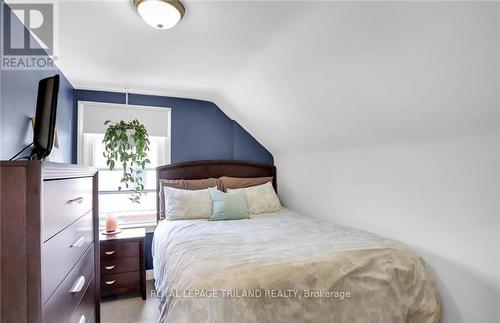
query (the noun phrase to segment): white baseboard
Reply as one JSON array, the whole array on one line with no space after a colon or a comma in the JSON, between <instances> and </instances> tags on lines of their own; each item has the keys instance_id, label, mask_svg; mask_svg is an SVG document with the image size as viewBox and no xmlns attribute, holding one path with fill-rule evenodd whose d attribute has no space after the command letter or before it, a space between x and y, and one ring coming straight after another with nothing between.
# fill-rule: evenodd
<instances>
[{"instance_id":1,"label":"white baseboard","mask_svg":"<svg viewBox=\"0 0 500 323\"><path fill-rule=\"evenodd\" d=\"M154 276L153 274L153 270L146 270L146 280L153 280Z\"/></svg>"}]
</instances>

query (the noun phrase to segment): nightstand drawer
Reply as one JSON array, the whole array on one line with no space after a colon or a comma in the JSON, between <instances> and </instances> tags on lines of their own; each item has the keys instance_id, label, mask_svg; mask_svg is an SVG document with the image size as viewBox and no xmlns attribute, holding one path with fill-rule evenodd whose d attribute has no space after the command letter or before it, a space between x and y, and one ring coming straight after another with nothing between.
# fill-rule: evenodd
<instances>
[{"instance_id":1,"label":"nightstand drawer","mask_svg":"<svg viewBox=\"0 0 500 323\"><path fill-rule=\"evenodd\" d=\"M116 288L136 285L140 285L141 281L140 278L140 274L140 271L121 273L116 274L102 275L101 280L101 290L107 290Z\"/></svg>"},{"instance_id":2,"label":"nightstand drawer","mask_svg":"<svg viewBox=\"0 0 500 323\"><path fill-rule=\"evenodd\" d=\"M101 262L101 274L104 275L108 274L125 272L136 271L140 271L140 258L137 256L133 257L129 257L110 259L103 259Z\"/></svg>"},{"instance_id":3,"label":"nightstand drawer","mask_svg":"<svg viewBox=\"0 0 500 323\"><path fill-rule=\"evenodd\" d=\"M115 296L140 292L143 299L146 299L146 283L144 259L144 248L146 232L144 228L134 228L132 229L123 229L120 233L113 235L108 235L100 234L100 273L101 277L100 288L102 297Z\"/></svg>"},{"instance_id":4,"label":"nightstand drawer","mask_svg":"<svg viewBox=\"0 0 500 323\"><path fill-rule=\"evenodd\" d=\"M124 243L120 242L113 242L111 243L101 244L101 261L108 259L130 257L139 256L139 242L128 242Z\"/></svg>"}]
</instances>

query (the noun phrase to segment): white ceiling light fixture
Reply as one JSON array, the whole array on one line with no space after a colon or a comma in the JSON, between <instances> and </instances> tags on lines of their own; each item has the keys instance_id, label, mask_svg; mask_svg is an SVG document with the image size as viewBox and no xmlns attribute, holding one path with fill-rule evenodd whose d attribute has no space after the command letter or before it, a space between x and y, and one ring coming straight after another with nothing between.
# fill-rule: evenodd
<instances>
[{"instance_id":1,"label":"white ceiling light fixture","mask_svg":"<svg viewBox=\"0 0 500 323\"><path fill-rule=\"evenodd\" d=\"M181 2L177 0L133 0L134 5L137 9L139 14L146 23L155 28L160 29L169 29L173 27L181 20L185 13L185 9Z\"/></svg>"}]
</instances>

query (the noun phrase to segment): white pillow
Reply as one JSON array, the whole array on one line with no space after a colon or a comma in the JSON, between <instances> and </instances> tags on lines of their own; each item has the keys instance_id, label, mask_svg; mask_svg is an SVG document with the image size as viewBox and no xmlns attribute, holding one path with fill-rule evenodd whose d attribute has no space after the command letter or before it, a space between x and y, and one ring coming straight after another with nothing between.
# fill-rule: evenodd
<instances>
[{"instance_id":1,"label":"white pillow","mask_svg":"<svg viewBox=\"0 0 500 323\"><path fill-rule=\"evenodd\" d=\"M200 219L208 219L212 214L212 201L210 193L210 188L198 190L186 190L173 188L164 186L165 216L166 220L177 220Z\"/></svg>"},{"instance_id":2,"label":"white pillow","mask_svg":"<svg viewBox=\"0 0 500 323\"><path fill-rule=\"evenodd\" d=\"M281 204L277 195L270 181L264 184L245 188L235 189L227 189L228 193L231 192L242 191L245 195L248 207L251 214L256 214L276 212L282 208Z\"/></svg>"}]
</instances>

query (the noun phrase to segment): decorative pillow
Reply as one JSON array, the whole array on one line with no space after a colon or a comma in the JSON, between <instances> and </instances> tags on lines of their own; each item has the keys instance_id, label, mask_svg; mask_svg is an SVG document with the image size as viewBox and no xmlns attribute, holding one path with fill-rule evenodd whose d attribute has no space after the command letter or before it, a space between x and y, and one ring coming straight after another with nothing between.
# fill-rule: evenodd
<instances>
[{"instance_id":1,"label":"decorative pillow","mask_svg":"<svg viewBox=\"0 0 500 323\"><path fill-rule=\"evenodd\" d=\"M191 190L197 190L209 188L213 187L217 185L218 179L214 178L207 178L205 179L190 180L182 179L176 180L160 179L160 186L166 186L180 189Z\"/></svg>"},{"instance_id":2,"label":"decorative pillow","mask_svg":"<svg viewBox=\"0 0 500 323\"><path fill-rule=\"evenodd\" d=\"M210 193L210 189L194 190L186 190L173 188L166 186L162 189L164 190L165 210L165 218L168 220L209 219L212 214L212 201Z\"/></svg>"},{"instance_id":3,"label":"decorative pillow","mask_svg":"<svg viewBox=\"0 0 500 323\"><path fill-rule=\"evenodd\" d=\"M224 176L219 178L219 189L225 192L229 189L236 189L250 187L264 184L273 180L273 177L266 177L246 178L230 177Z\"/></svg>"},{"instance_id":4,"label":"decorative pillow","mask_svg":"<svg viewBox=\"0 0 500 323\"><path fill-rule=\"evenodd\" d=\"M229 193L241 191L245 194L245 197L247 202L248 208L251 214L256 214L276 212L282 208L281 204L278 197L275 192L272 184L269 182L264 184L256 186L246 188L236 189L228 189Z\"/></svg>"},{"instance_id":5,"label":"decorative pillow","mask_svg":"<svg viewBox=\"0 0 500 323\"><path fill-rule=\"evenodd\" d=\"M165 203L164 198L164 187L170 187L179 189L190 190L197 190L209 188L216 186L218 186L218 179L214 178L206 178L208 179L190 180L181 179L177 180L159 179L159 208L160 212L159 213L161 218L164 218L165 213L165 209L164 207Z\"/></svg>"},{"instance_id":6,"label":"decorative pillow","mask_svg":"<svg viewBox=\"0 0 500 323\"><path fill-rule=\"evenodd\" d=\"M213 204L212 203L212 207L213 213L209 220L213 221L224 220L230 220L249 219L249 213L245 196L244 192L237 192L225 193L220 191L216 189L211 189L210 192Z\"/></svg>"}]
</instances>

